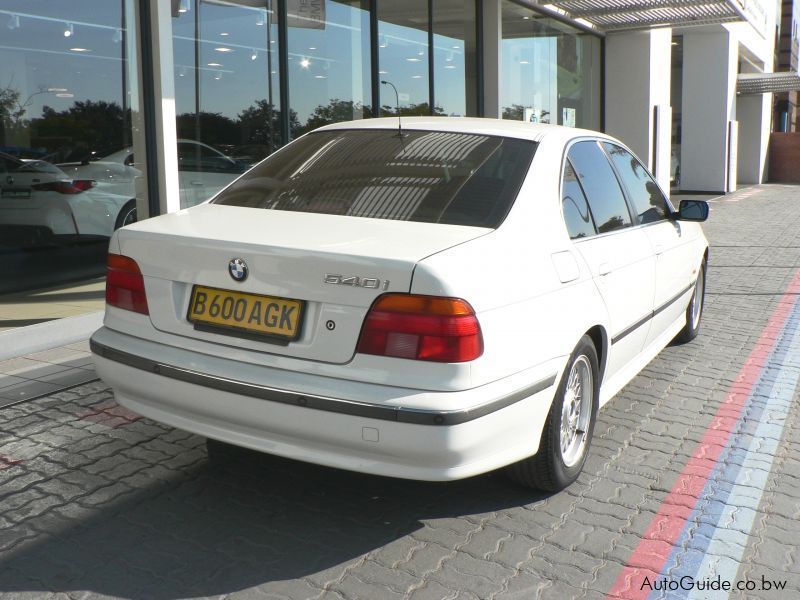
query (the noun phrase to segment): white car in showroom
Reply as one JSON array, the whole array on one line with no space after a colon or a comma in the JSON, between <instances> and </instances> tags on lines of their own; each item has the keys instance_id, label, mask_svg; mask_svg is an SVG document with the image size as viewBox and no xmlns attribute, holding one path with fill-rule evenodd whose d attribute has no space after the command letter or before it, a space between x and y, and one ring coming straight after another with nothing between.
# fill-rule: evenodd
<instances>
[{"instance_id":1,"label":"white car in showroom","mask_svg":"<svg viewBox=\"0 0 800 600\"><path fill-rule=\"evenodd\" d=\"M250 166L246 163L229 157L209 145L192 140L179 139L177 144L180 199L181 209L194 206L210 198L240 175ZM58 165L68 176L80 179L90 179L96 181L98 189L126 197L127 201L119 212L118 227L136 222L135 182L137 178L143 176L141 170L135 166L133 148L126 148L100 158L87 160L81 163L66 163Z\"/></svg>"},{"instance_id":2,"label":"white car in showroom","mask_svg":"<svg viewBox=\"0 0 800 600\"><path fill-rule=\"evenodd\" d=\"M495 120L429 117L395 119L373 119L327 126L301 137L264 160L208 203L117 230L109 246L106 320L90 341L97 369L123 406L149 418L208 437L210 455L235 445L325 465L375 474L426 480L457 480L503 467L521 484L548 490L563 489L576 479L585 461L598 411L674 337L686 342L697 336L703 305L708 245L698 221L708 218L708 204L684 200L676 212L648 171L618 140L589 130Z\"/></svg>"},{"instance_id":3,"label":"white car in showroom","mask_svg":"<svg viewBox=\"0 0 800 600\"><path fill-rule=\"evenodd\" d=\"M42 160L22 160L0 152L0 225L12 226L45 227L54 234L105 236L110 236L114 229L125 224L120 216L122 210L130 200L128 196L97 188L96 181L89 178L73 178L56 166Z\"/></svg>"}]
</instances>

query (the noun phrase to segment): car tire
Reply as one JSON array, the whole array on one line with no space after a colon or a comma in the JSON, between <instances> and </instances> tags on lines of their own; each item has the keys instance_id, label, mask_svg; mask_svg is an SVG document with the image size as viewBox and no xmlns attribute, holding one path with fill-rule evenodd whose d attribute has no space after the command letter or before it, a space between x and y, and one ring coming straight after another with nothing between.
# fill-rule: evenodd
<instances>
[{"instance_id":1,"label":"car tire","mask_svg":"<svg viewBox=\"0 0 800 600\"><path fill-rule=\"evenodd\" d=\"M585 335L581 339L570 357L561 379L543 429L537 454L509 466L506 471L512 480L526 487L552 492L563 490L576 480L584 466L597 416L600 389L598 358L594 344L590 337Z\"/></svg>"},{"instance_id":2,"label":"car tire","mask_svg":"<svg viewBox=\"0 0 800 600\"><path fill-rule=\"evenodd\" d=\"M692 296L686 311L686 323L684 327L678 334L675 339L678 344L682 344L690 342L696 338L699 333L704 302L706 273L706 262L704 260L700 268Z\"/></svg>"},{"instance_id":3,"label":"car tire","mask_svg":"<svg viewBox=\"0 0 800 600\"><path fill-rule=\"evenodd\" d=\"M126 225L132 224L137 221L136 202L134 198L124 204L117 216L114 228L116 230Z\"/></svg>"}]
</instances>

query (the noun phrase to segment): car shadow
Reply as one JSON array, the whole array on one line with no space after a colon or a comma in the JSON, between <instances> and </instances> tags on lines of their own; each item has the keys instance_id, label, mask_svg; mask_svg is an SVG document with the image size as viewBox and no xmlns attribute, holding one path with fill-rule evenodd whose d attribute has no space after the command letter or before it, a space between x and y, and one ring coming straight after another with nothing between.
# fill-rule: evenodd
<instances>
[{"instance_id":1,"label":"car shadow","mask_svg":"<svg viewBox=\"0 0 800 600\"><path fill-rule=\"evenodd\" d=\"M222 595L272 582L310 576L324 584L326 571L344 563L428 527L462 529L479 523L482 515L535 502L547 497L514 485L497 473L449 483L418 482L358 474L259 454L243 453L222 464L201 460L174 480L139 489L83 519L65 519L52 510L24 522L24 528L35 534L33 540L20 543L0 560L0 592L85 590L110 596L164 600L189 597ZM448 518L459 518L459 523L447 522Z\"/></svg>"}]
</instances>

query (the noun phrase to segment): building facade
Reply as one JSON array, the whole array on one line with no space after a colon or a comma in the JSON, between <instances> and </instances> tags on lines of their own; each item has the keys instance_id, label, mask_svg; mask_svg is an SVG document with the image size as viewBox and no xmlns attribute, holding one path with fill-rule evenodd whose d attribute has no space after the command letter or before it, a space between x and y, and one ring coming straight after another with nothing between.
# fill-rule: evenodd
<instances>
[{"instance_id":1,"label":"building facade","mask_svg":"<svg viewBox=\"0 0 800 600\"><path fill-rule=\"evenodd\" d=\"M247 168L300 135L327 123L385 115L480 116L548 123L606 131L627 143L650 167L664 188L725 193L738 184L762 182L773 103L769 94L736 97L737 78L742 74L772 72L777 8L764 0L676 3L667 9L654 0L636 2L567 0L545 4L513 0L0 0L0 295L103 276L108 240L114 229L131 221L191 206L206 200Z\"/></svg>"}]
</instances>

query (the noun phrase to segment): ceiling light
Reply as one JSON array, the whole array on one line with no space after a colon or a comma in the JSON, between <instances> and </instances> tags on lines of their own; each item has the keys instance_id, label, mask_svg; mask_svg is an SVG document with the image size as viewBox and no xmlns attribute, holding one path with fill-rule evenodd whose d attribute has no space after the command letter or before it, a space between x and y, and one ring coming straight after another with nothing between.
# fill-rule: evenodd
<instances>
[{"instance_id":1,"label":"ceiling light","mask_svg":"<svg viewBox=\"0 0 800 600\"><path fill-rule=\"evenodd\" d=\"M71 48L68 50L75 52L89 52L90 50L86 48L76 47L72 48Z\"/></svg>"},{"instance_id":2,"label":"ceiling light","mask_svg":"<svg viewBox=\"0 0 800 600\"><path fill-rule=\"evenodd\" d=\"M223 36L228 36L231 35L227 32L222 32L218 35Z\"/></svg>"},{"instance_id":3,"label":"ceiling light","mask_svg":"<svg viewBox=\"0 0 800 600\"><path fill-rule=\"evenodd\" d=\"M416 57L410 57L405 59L409 62L420 62L421 59L420 59Z\"/></svg>"},{"instance_id":4,"label":"ceiling light","mask_svg":"<svg viewBox=\"0 0 800 600\"><path fill-rule=\"evenodd\" d=\"M232 48L226 47L218 47L214 49L214 50L218 52L225 53L233 52L234 51Z\"/></svg>"},{"instance_id":5,"label":"ceiling light","mask_svg":"<svg viewBox=\"0 0 800 600\"><path fill-rule=\"evenodd\" d=\"M10 18L7 24L7 26L9 30L14 30L19 28L20 26L20 22L19 15L13 14Z\"/></svg>"},{"instance_id":6,"label":"ceiling light","mask_svg":"<svg viewBox=\"0 0 800 600\"><path fill-rule=\"evenodd\" d=\"M309 67L311 63L310 62L306 57L302 58L300 62L300 66L303 68L307 68Z\"/></svg>"},{"instance_id":7,"label":"ceiling light","mask_svg":"<svg viewBox=\"0 0 800 600\"><path fill-rule=\"evenodd\" d=\"M178 76L181 77L185 77L187 70L185 66L180 66L178 69Z\"/></svg>"},{"instance_id":8,"label":"ceiling light","mask_svg":"<svg viewBox=\"0 0 800 600\"><path fill-rule=\"evenodd\" d=\"M66 88L47 88L46 92L66 92L69 90Z\"/></svg>"},{"instance_id":9,"label":"ceiling light","mask_svg":"<svg viewBox=\"0 0 800 600\"><path fill-rule=\"evenodd\" d=\"M255 61L258 57L258 51L257 49L253 49L251 54L250 57L252 61Z\"/></svg>"},{"instance_id":10,"label":"ceiling light","mask_svg":"<svg viewBox=\"0 0 800 600\"><path fill-rule=\"evenodd\" d=\"M323 75L315 75L315 78L318 79L327 79L327 76Z\"/></svg>"},{"instance_id":11,"label":"ceiling light","mask_svg":"<svg viewBox=\"0 0 800 600\"><path fill-rule=\"evenodd\" d=\"M265 15L265 11L259 9L258 13L259 13L256 21L256 25L259 26L264 26L266 21Z\"/></svg>"},{"instance_id":12,"label":"ceiling light","mask_svg":"<svg viewBox=\"0 0 800 600\"><path fill-rule=\"evenodd\" d=\"M112 41L115 43L119 43L122 41L123 33L122 35L122 30L118 28L119 29L116 29L112 37Z\"/></svg>"},{"instance_id":13,"label":"ceiling light","mask_svg":"<svg viewBox=\"0 0 800 600\"><path fill-rule=\"evenodd\" d=\"M307 48L312 51L317 50L317 47L312 47L314 46Z\"/></svg>"},{"instance_id":14,"label":"ceiling light","mask_svg":"<svg viewBox=\"0 0 800 600\"><path fill-rule=\"evenodd\" d=\"M223 65L219 63L213 62L209 63L207 63L207 66L212 67L222 67Z\"/></svg>"},{"instance_id":15,"label":"ceiling light","mask_svg":"<svg viewBox=\"0 0 800 600\"><path fill-rule=\"evenodd\" d=\"M222 79L222 72L218 71L214 74L214 79L218 81Z\"/></svg>"},{"instance_id":16,"label":"ceiling light","mask_svg":"<svg viewBox=\"0 0 800 600\"><path fill-rule=\"evenodd\" d=\"M526 65L529 64L529 61L524 59L522 60L520 60L519 63L520 64Z\"/></svg>"},{"instance_id":17,"label":"ceiling light","mask_svg":"<svg viewBox=\"0 0 800 600\"><path fill-rule=\"evenodd\" d=\"M456 66L454 65L446 65L445 68L448 69L456 69Z\"/></svg>"},{"instance_id":18,"label":"ceiling light","mask_svg":"<svg viewBox=\"0 0 800 600\"><path fill-rule=\"evenodd\" d=\"M57 93L56 96L60 98L70 98L74 97L74 94L70 93Z\"/></svg>"},{"instance_id":19,"label":"ceiling light","mask_svg":"<svg viewBox=\"0 0 800 600\"><path fill-rule=\"evenodd\" d=\"M378 73L381 74L387 74L390 72L383 70L379 70Z\"/></svg>"},{"instance_id":20,"label":"ceiling light","mask_svg":"<svg viewBox=\"0 0 800 600\"><path fill-rule=\"evenodd\" d=\"M71 37L74 33L74 27L72 23L65 23L65 28L63 32L63 36L66 37Z\"/></svg>"},{"instance_id":21,"label":"ceiling light","mask_svg":"<svg viewBox=\"0 0 800 600\"><path fill-rule=\"evenodd\" d=\"M179 5L178 12L180 13L184 13L188 12L191 8L191 4L190 0L180 0Z\"/></svg>"},{"instance_id":22,"label":"ceiling light","mask_svg":"<svg viewBox=\"0 0 800 600\"><path fill-rule=\"evenodd\" d=\"M415 79L421 79L422 77L422 75L413 75L412 78Z\"/></svg>"}]
</instances>

